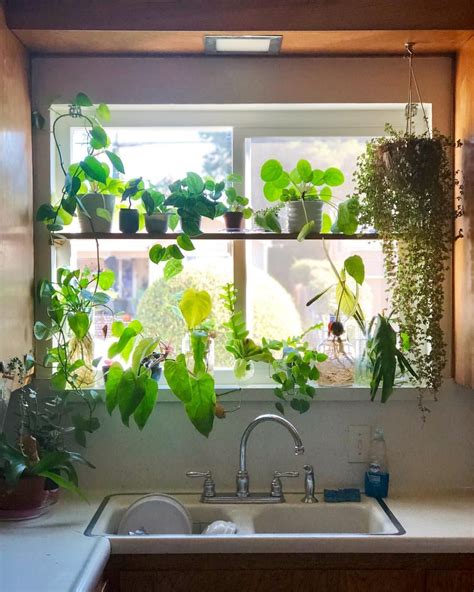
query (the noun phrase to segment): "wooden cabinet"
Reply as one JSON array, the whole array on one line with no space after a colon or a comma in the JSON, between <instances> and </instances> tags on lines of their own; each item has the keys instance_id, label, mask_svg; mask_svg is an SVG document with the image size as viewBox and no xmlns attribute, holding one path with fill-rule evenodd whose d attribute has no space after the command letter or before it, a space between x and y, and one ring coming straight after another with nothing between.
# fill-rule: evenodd
<instances>
[{"instance_id":1,"label":"wooden cabinet","mask_svg":"<svg viewBox=\"0 0 474 592\"><path fill-rule=\"evenodd\" d=\"M464 554L441 555L391 554L343 554L217 555L144 555L112 556L106 571L109 584L108 592L185 592L205 590L211 592L429 592L474 592L474 555Z\"/></svg>"},{"instance_id":2,"label":"wooden cabinet","mask_svg":"<svg viewBox=\"0 0 474 592\"><path fill-rule=\"evenodd\" d=\"M431 570L427 574L426 592L474 592L474 570Z\"/></svg>"}]
</instances>

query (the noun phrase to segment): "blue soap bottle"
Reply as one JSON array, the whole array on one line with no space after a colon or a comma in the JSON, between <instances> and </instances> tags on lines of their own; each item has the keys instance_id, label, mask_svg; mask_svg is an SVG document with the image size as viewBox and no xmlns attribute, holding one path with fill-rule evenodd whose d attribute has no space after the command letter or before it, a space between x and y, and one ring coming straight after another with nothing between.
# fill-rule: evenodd
<instances>
[{"instance_id":1,"label":"blue soap bottle","mask_svg":"<svg viewBox=\"0 0 474 592\"><path fill-rule=\"evenodd\" d=\"M365 494L370 497L380 498L384 498L388 496L389 476L387 461L387 456L386 445L382 428L376 428L371 443L369 457L370 462L369 467L365 474Z\"/></svg>"}]
</instances>

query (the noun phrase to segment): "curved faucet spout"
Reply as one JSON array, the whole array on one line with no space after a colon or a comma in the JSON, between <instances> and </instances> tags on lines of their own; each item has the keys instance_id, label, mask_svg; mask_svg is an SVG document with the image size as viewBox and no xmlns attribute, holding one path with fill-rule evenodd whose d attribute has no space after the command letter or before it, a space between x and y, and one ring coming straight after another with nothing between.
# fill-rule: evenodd
<instances>
[{"instance_id":1,"label":"curved faucet spout","mask_svg":"<svg viewBox=\"0 0 474 592\"><path fill-rule=\"evenodd\" d=\"M295 446L295 454L300 455L304 453L304 447L299 434L294 425L284 418L273 414L263 414L254 419L247 427L243 433L240 445L240 462L239 471L237 475L237 495L240 497L247 497L249 494L249 478L247 468L247 444L250 434L256 426L261 423L269 421L277 423L281 425L287 429L293 437Z\"/></svg>"}]
</instances>

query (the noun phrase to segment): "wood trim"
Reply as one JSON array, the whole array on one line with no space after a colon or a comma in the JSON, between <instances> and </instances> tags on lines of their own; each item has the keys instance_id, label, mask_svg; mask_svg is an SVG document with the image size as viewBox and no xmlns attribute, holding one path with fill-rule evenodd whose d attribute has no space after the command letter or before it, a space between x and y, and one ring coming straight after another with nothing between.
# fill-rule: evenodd
<instances>
[{"instance_id":1,"label":"wood trim","mask_svg":"<svg viewBox=\"0 0 474 592\"><path fill-rule=\"evenodd\" d=\"M456 66L455 95L455 137L463 142L462 150L456 150L455 169L461 171L464 188L464 216L456 221L455 227L456 236L462 228L464 238L456 240L454 248L454 321L453 325L454 337L454 378L457 383L470 387L474 387L474 257L473 249L474 243L473 231L474 227L474 36L462 48L458 55Z\"/></svg>"},{"instance_id":2,"label":"wood trim","mask_svg":"<svg viewBox=\"0 0 474 592\"><path fill-rule=\"evenodd\" d=\"M235 35L250 34L283 34L281 55L388 55L400 55L404 53L404 44L409 41L415 43L417 54L447 54L456 52L469 38L474 31L454 30L344 31L259 30L261 31L238 30L226 31L221 30L171 31L119 31L49 30L26 29L16 28L14 32L24 45L34 52L50 54L75 54L92 55L96 54L119 55L141 54L154 55L202 55L204 51L204 35L231 34Z\"/></svg>"},{"instance_id":3,"label":"wood trim","mask_svg":"<svg viewBox=\"0 0 474 592\"><path fill-rule=\"evenodd\" d=\"M315 2L311 0L246 0L231 1L213 0L188 0L184 2L168 0L62 0L7 0L8 23L11 29L89 30L136 31L218 30L227 31L239 30L256 31L265 29L276 30L343 30L474 29L474 13L471 0L396 0L333 0L329 2Z\"/></svg>"}]
</instances>

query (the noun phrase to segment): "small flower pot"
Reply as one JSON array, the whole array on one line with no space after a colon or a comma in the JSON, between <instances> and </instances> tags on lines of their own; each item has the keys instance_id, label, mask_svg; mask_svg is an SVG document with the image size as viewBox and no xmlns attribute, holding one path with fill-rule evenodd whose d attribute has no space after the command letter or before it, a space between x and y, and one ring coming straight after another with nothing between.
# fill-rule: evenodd
<instances>
[{"instance_id":1,"label":"small flower pot","mask_svg":"<svg viewBox=\"0 0 474 592\"><path fill-rule=\"evenodd\" d=\"M238 231L243 229L243 225L244 221L243 214L242 212L229 212L224 213L224 218L225 222L226 230L231 231Z\"/></svg>"},{"instance_id":2,"label":"small flower pot","mask_svg":"<svg viewBox=\"0 0 474 592\"><path fill-rule=\"evenodd\" d=\"M133 234L137 232L139 228L139 214L138 210L132 209L121 209L119 213L119 227L121 232L128 234Z\"/></svg>"},{"instance_id":3,"label":"small flower pot","mask_svg":"<svg viewBox=\"0 0 474 592\"><path fill-rule=\"evenodd\" d=\"M84 212L82 208L78 205L77 210L80 227L82 233L91 232L106 233L111 232L112 220L115 204L115 195L90 193L78 196L89 217ZM110 215L110 220L107 220L97 215L97 208L105 209Z\"/></svg>"},{"instance_id":4,"label":"small flower pot","mask_svg":"<svg viewBox=\"0 0 474 592\"><path fill-rule=\"evenodd\" d=\"M306 215L309 221L314 221L314 225L312 233L319 233L321 230L322 214L323 202L320 200L305 200L303 205L303 200L298 200L296 201L291 201L286 204L288 220L288 232L293 233L299 233L301 229L306 223Z\"/></svg>"},{"instance_id":5,"label":"small flower pot","mask_svg":"<svg viewBox=\"0 0 474 592\"><path fill-rule=\"evenodd\" d=\"M152 233L163 234L167 232L168 228L169 214L163 213L155 213L151 215L146 215L145 219L145 223L146 229L148 233Z\"/></svg>"},{"instance_id":6,"label":"small flower pot","mask_svg":"<svg viewBox=\"0 0 474 592\"><path fill-rule=\"evenodd\" d=\"M0 519L21 520L36 517L43 513L49 505L49 493L45 488L45 478L37 476L22 476L13 487L9 486L4 479L0 479Z\"/></svg>"}]
</instances>

